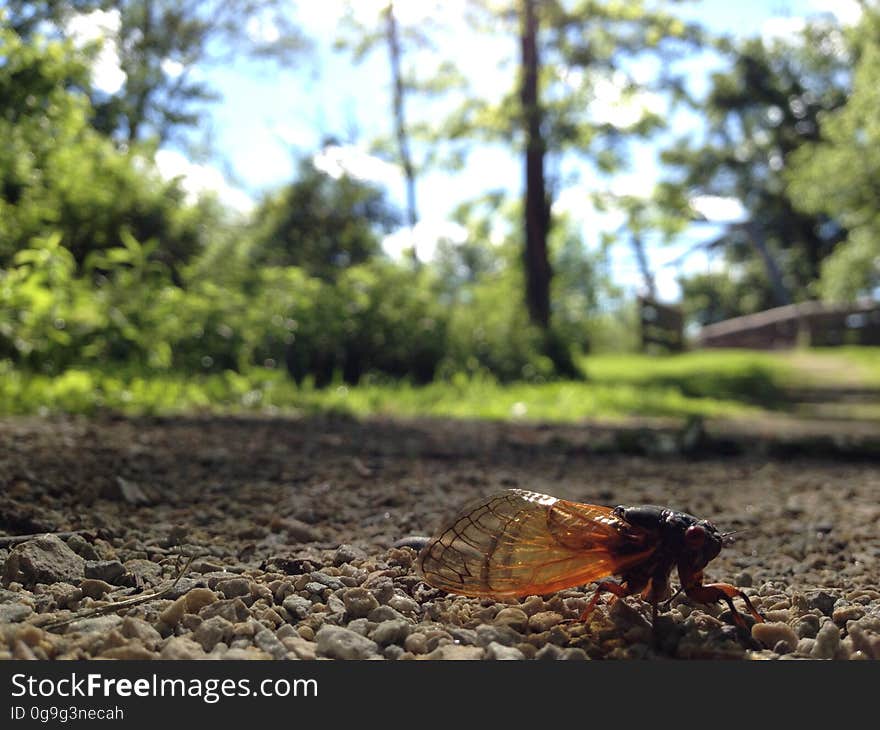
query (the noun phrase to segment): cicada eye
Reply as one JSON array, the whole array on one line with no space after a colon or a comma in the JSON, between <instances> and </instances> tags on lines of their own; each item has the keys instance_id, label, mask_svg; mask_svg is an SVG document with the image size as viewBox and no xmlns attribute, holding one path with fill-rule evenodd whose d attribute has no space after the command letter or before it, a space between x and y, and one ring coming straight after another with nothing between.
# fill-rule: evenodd
<instances>
[{"instance_id":1,"label":"cicada eye","mask_svg":"<svg viewBox=\"0 0 880 730\"><path fill-rule=\"evenodd\" d=\"M704 544L706 537L706 532L705 528L699 525L692 525L685 530L684 539L686 545L691 548L698 549Z\"/></svg>"}]
</instances>

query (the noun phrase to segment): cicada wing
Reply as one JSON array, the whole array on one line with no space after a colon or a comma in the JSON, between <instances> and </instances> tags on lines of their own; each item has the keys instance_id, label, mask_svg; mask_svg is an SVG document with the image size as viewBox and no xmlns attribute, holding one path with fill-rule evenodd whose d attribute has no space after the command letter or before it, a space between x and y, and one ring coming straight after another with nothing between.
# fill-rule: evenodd
<instances>
[{"instance_id":1,"label":"cicada wing","mask_svg":"<svg viewBox=\"0 0 880 730\"><path fill-rule=\"evenodd\" d=\"M418 566L426 582L437 588L469 596L511 597L547 593L590 582L622 571L647 557L654 549L649 533L638 530L614 514L611 508L561 500L551 496L523 490L508 490L477 501L468 506L434 536L419 554Z\"/></svg>"}]
</instances>

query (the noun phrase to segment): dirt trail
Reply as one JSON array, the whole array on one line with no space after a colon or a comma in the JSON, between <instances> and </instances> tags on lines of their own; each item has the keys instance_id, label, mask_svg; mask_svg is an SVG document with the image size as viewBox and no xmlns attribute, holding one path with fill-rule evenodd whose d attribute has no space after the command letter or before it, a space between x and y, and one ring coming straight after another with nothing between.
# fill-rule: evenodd
<instances>
[{"instance_id":1,"label":"dirt trail","mask_svg":"<svg viewBox=\"0 0 880 730\"><path fill-rule=\"evenodd\" d=\"M798 352L791 355L789 362L798 372L797 381L805 384L789 389L787 396L794 414L800 418L880 422L880 387L865 367L848 359L825 352L821 356L808 352Z\"/></svg>"},{"instance_id":2,"label":"dirt trail","mask_svg":"<svg viewBox=\"0 0 880 730\"><path fill-rule=\"evenodd\" d=\"M0 420L0 535L78 531L64 540L45 539L0 547L0 658L337 658L434 659L553 658L880 658L880 477L870 460L773 457L755 451L727 456L696 448L685 454L667 450L670 440L646 427L631 429L622 444L648 446L615 451L607 429L588 425L563 427L473 422L255 418ZM426 586L413 569L414 551L390 547L400 536L431 532L468 500L505 488L522 488L600 504L660 503L714 520L725 530L747 531L708 566L707 577L743 586L769 621L746 635L736 632L728 611L677 597L658 619L659 644L654 642L646 605L635 598L600 607L587 625L575 620L592 593L589 586L509 602L453 597ZM61 629L45 630L45 624L165 587L180 568L179 553L199 555L173 592L106 616L82 619Z\"/></svg>"}]
</instances>

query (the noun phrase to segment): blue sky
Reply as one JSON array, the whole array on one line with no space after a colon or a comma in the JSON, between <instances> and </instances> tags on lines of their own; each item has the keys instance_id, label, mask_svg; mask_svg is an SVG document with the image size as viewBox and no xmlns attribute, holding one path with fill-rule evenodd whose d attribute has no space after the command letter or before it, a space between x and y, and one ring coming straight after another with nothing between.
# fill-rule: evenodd
<instances>
[{"instance_id":1,"label":"blue sky","mask_svg":"<svg viewBox=\"0 0 880 730\"><path fill-rule=\"evenodd\" d=\"M165 150L164 163L172 173L192 175L194 188L221 188L230 204L238 207L293 178L296 157L316 153L324 136L331 135L345 143L326 164L339 165L385 185L392 200L403 206L403 178L393 165L382 163L367 152L375 139L391 135L389 72L384 47L356 66L347 54L332 49L344 0L294 3L295 13L305 32L315 40L315 49L296 68L280 69L269 63L240 61L230 66L197 70L222 95L222 101L209 107L208 121L197 134L210 142L212 156L188 162L178 150ZM521 163L500 148L478 148L469 158L465 170L454 173L434 172L419 178L418 197L425 238L431 239L436 231L450 232L448 217L454 205L497 187L516 192L521 188ZM758 33L783 35L797 31L804 16L831 10L847 23L856 16L853 0L706 0L682 4L680 14L716 30L748 35ZM514 40L477 38L461 21L461 0L450 0L439 4L453 31L444 41L444 48L464 69L477 93L492 94L509 87L509 73L497 69L497 59L516 52ZM660 174L654 145L635 148L631 167L611 180L597 181L587 175L560 195L559 208L582 218L585 245L596 246L602 229L614 229L622 222L618 216L599 216L583 207L584 194L598 185L618 191L647 193ZM703 232L694 232L672 245L649 245L649 257L657 275L661 297L671 301L678 297L677 270L665 265L691 246ZM623 242L612 249L613 278L630 290L638 286L638 271L628 246ZM428 0L398 0L396 6L403 22L418 23L426 8L435 5ZM356 0L355 5L362 20L372 19L383 0ZM690 65L695 88L704 86L708 67L704 60ZM712 264L704 255L693 255L685 264L684 272L704 269ZM627 113L614 105L612 88L607 99L595 102L607 114ZM271 25L245 28L247 32L272 32ZM694 121L677 117L673 132ZM436 58L419 57L418 64L436 64ZM409 108L411 118L430 111Z\"/></svg>"}]
</instances>

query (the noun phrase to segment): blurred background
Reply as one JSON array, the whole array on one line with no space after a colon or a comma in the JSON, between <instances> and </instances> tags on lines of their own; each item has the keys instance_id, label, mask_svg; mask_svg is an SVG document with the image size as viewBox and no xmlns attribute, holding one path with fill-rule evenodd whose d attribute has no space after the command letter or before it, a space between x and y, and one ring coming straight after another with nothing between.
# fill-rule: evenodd
<instances>
[{"instance_id":1,"label":"blurred background","mask_svg":"<svg viewBox=\"0 0 880 730\"><path fill-rule=\"evenodd\" d=\"M356 415L422 415L567 421L658 417L821 419L823 424L870 423L880 415L880 126L880 5L872 0L813 0L657 2L606 0L396 0L124 0L0 1L0 413L341 412Z\"/></svg>"}]
</instances>

